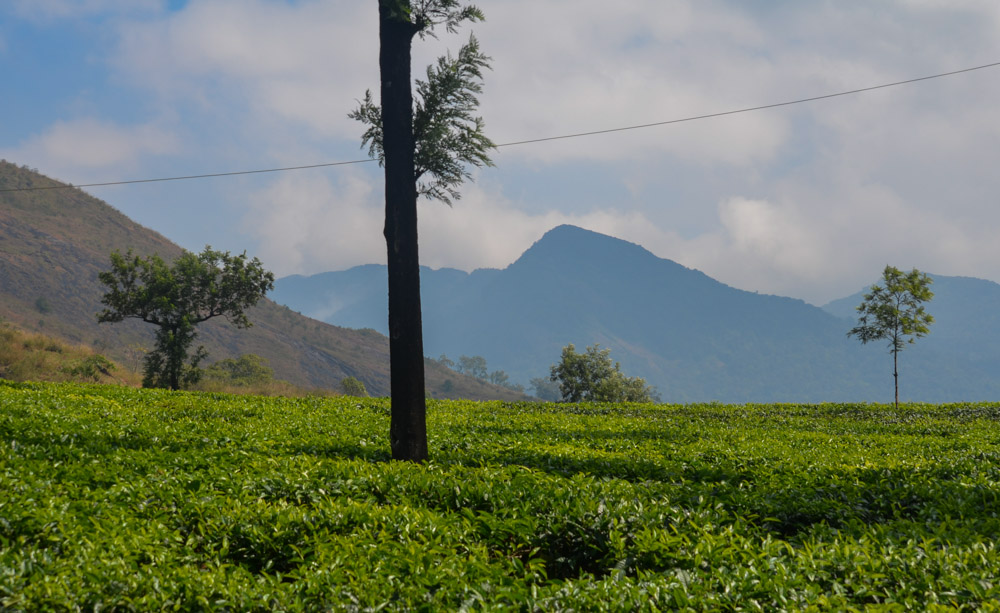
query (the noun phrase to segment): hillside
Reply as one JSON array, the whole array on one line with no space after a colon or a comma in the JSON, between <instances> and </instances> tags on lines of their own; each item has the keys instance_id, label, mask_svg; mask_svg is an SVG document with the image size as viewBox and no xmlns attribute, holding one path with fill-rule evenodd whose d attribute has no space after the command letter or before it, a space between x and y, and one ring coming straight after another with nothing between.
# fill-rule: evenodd
<instances>
[{"instance_id":1,"label":"hillside","mask_svg":"<svg viewBox=\"0 0 1000 613\"><path fill-rule=\"evenodd\" d=\"M44 334L25 332L4 321L0 326L0 379L11 381L81 382L138 386L141 380L141 375L94 352L92 348L79 345L73 345Z\"/></svg>"},{"instance_id":2,"label":"hillside","mask_svg":"<svg viewBox=\"0 0 1000 613\"><path fill-rule=\"evenodd\" d=\"M516 381L526 383L533 377L543 376L567 343L583 346L596 343L609 348L627 373L643 376L669 401L876 401L891 398L891 364L882 347L862 347L845 333L852 325L833 314L799 300L735 289L669 260L659 258L638 245L571 226L560 226L548 232L516 261L503 270L423 270L425 346L429 355L483 355L491 367L503 369ZM386 282L384 266L362 266L347 271L278 279L273 298L302 312L341 325L383 327L385 295L374 290ZM948 342L942 333L940 343L921 343L909 348L901 363L901 393L906 399L935 401L1000 397L1000 367L975 359L967 343ZM1000 298L992 303L993 313L1000 312Z\"/></svg>"},{"instance_id":3,"label":"hillside","mask_svg":"<svg viewBox=\"0 0 1000 613\"><path fill-rule=\"evenodd\" d=\"M134 321L97 325L96 318L103 292L96 275L107 268L110 251L132 249L141 256L155 253L168 260L181 253L181 248L159 234L132 221L109 205L77 189L47 189L35 191L0 191L0 316L26 330L44 332L74 343L86 344L121 361L129 347L152 347L153 328ZM361 380L372 395L389 394L388 339L373 330L355 330L334 326L305 317L265 299L248 314L254 326L247 330L238 330L217 318L199 326L199 342L207 346L211 361L251 353L267 358L277 377L303 387L337 389L341 380L351 375ZM435 363L427 363L427 386L430 397L516 399L524 396L457 374ZM0 190L62 185L37 173L4 161L0 163Z\"/></svg>"}]
</instances>

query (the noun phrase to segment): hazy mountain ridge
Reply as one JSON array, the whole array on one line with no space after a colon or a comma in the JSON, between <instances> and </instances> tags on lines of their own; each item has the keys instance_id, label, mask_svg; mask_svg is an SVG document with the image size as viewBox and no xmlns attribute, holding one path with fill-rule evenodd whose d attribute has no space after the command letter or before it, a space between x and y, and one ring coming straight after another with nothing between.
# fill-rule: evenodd
<instances>
[{"instance_id":1,"label":"hazy mountain ridge","mask_svg":"<svg viewBox=\"0 0 1000 613\"><path fill-rule=\"evenodd\" d=\"M155 232L137 224L106 203L77 189L47 189L43 190L0 192L0 316L26 330L45 332L73 342L86 344L120 360L129 344L151 347L154 328L131 319L118 324L98 324L96 318L103 290L96 275L109 267L110 251L132 249L141 256L156 253L168 261L181 253L181 248ZM338 389L341 380L351 375L363 381L372 395L388 395L389 389L388 339L374 331L347 329L310 319L265 299L248 313L254 327L239 331L219 317L200 325L197 343L206 345L212 361L252 352L268 359L276 377L303 387ZM437 364L427 364L427 385L430 396L517 399L524 396L453 372ZM0 162L0 189L59 186L63 184L8 162Z\"/></svg>"},{"instance_id":2,"label":"hazy mountain ridge","mask_svg":"<svg viewBox=\"0 0 1000 613\"><path fill-rule=\"evenodd\" d=\"M483 355L492 369L503 369L520 383L545 374L568 342L581 347L598 342L608 348L629 374L641 375L658 387L665 401L885 401L891 396L891 359L883 346L863 346L845 335L853 323L844 320L837 304L826 310L792 298L760 294L732 288L698 271L658 257L638 245L571 226L553 228L506 269L471 272L423 269L422 284L426 352L431 355ZM932 401L984 399L1000 397L1000 354L960 325L952 333L953 318L946 315L953 301L958 309L967 300L961 295L945 299L951 285L942 278L936 289L942 291L929 308L942 313L930 336L907 348L901 356L901 391L904 398ZM385 267L371 265L307 277L278 279L273 299L336 324L385 330ZM1000 311L1000 288L995 297L977 307L978 318ZM855 307L861 296L843 299Z\"/></svg>"}]
</instances>

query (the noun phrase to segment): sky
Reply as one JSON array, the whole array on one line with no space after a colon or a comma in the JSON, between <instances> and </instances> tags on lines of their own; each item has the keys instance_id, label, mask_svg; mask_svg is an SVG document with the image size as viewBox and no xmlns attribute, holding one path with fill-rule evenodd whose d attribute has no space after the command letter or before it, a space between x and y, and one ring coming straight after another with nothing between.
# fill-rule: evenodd
<instances>
[{"instance_id":1,"label":"sky","mask_svg":"<svg viewBox=\"0 0 1000 613\"><path fill-rule=\"evenodd\" d=\"M493 152L494 168L476 169L451 207L434 200L420 202L421 263L434 268L504 268L552 227L566 223L617 236L738 288L795 297L817 305L852 293L876 281L885 265L1000 281L1000 112L1000 66L869 92L748 113L572 139L503 147ZM75 184L251 170L366 159L360 123L347 117L368 88L378 92L378 26L375 0L1 0L0 5L0 157ZM818 96L1000 62L1000 3L991 0L629 0L502 0L478 2L487 20L413 43L415 78L439 55L457 50L473 33L492 60L479 106L489 137L501 143L652 123ZM382 171L375 162L277 173L93 188L85 190L191 251L211 247L258 256L275 275L310 274L384 261Z\"/></svg>"}]
</instances>

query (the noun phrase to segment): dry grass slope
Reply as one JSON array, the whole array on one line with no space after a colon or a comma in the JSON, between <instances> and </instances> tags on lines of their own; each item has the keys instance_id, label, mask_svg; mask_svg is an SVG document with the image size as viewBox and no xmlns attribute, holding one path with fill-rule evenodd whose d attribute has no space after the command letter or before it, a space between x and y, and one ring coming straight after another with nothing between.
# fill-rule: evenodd
<instances>
[{"instance_id":1,"label":"dry grass slope","mask_svg":"<svg viewBox=\"0 0 1000 613\"><path fill-rule=\"evenodd\" d=\"M84 382L138 386L141 376L105 358L89 347L70 344L44 334L26 332L3 322L0 326L0 378L15 381Z\"/></svg>"}]
</instances>

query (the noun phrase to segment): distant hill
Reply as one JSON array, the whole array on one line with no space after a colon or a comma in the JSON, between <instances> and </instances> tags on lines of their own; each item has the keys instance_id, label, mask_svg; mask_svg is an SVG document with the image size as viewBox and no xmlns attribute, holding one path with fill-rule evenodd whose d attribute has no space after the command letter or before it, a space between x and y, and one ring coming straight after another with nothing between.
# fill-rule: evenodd
<instances>
[{"instance_id":1,"label":"distant hill","mask_svg":"<svg viewBox=\"0 0 1000 613\"><path fill-rule=\"evenodd\" d=\"M96 276L108 268L110 251L132 249L142 256L155 253L168 260L182 253L181 248L157 233L135 223L109 205L77 189L50 189L33 191L0 191L0 317L31 331L45 332L75 343L86 344L122 361L129 346L152 347L153 327L131 320L118 324L96 324L103 289ZM207 346L211 361L251 353L267 358L277 377L304 387L339 389L340 380L350 376L360 379L372 395L389 394L388 339L374 330L355 330L337 327L301 315L265 299L248 314L254 326L247 330L237 330L219 317L199 326L198 342ZM434 397L521 399L521 395L496 386L487 385L432 362L427 367L428 393ZM0 190L28 187L52 187L64 185L25 168L4 161L0 163Z\"/></svg>"},{"instance_id":2,"label":"distant hill","mask_svg":"<svg viewBox=\"0 0 1000 613\"><path fill-rule=\"evenodd\" d=\"M891 401L891 359L882 347L864 347L845 335L852 325L836 314L795 299L738 290L625 241L571 226L560 226L551 230L504 270L423 270L422 283L426 350L429 355L483 355L492 369L503 369L515 380L526 384L533 377L544 376L564 345L574 343L579 348L596 342L609 349L628 374L643 376L669 401ZM1000 367L978 359L977 351L992 355L986 346L971 352L968 345L944 342L956 338L935 327L930 337L907 349L901 359L901 396L906 399L932 401L1000 398ZM385 267L370 265L307 277L293 276L279 279L272 298L306 314L335 324L385 330ZM941 331L941 343L924 343ZM999 298L992 303L994 312L1000 312ZM989 306L979 316L987 318Z\"/></svg>"}]
</instances>

